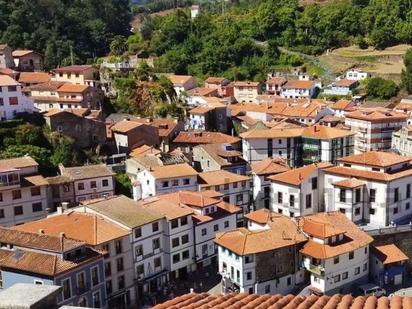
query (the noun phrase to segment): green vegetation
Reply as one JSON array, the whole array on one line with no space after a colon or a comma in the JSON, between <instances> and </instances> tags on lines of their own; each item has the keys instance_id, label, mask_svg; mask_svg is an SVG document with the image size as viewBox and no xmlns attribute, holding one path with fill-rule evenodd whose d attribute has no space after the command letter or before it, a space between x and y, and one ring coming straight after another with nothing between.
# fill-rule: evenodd
<instances>
[{"instance_id":1,"label":"green vegetation","mask_svg":"<svg viewBox=\"0 0 412 309\"><path fill-rule=\"evenodd\" d=\"M378 77L371 77L373 78L368 78L365 83L365 88L367 96L371 98L384 99L389 99L397 94L399 89L395 82L391 80L386 80L382 78Z\"/></svg>"},{"instance_id":2,"label":"green vegetation","mask_svg":"<svg viewBox=\"0 0 412 309\"><path fill-rule=\"evenodd\" d=\"M412 92L412 49L408 49L404 57L405 70L402 70L401 77L402 85L409 94L411 94Z\"/></svg>"},{"instance_id":3,"label":"green vegetation","mask_svg":"<svg viewBox=\"0 0 412 309\"><path fill-rule=\"evenodd\" d=\"M12 0L0 0L0 42L4 42L14 48L23 48L32 49L44 54L46 68L53 68L60 64L64 65L70 63L70 49L73 49L73 58L82 63L90 61L95 57L104 55L108 52L109 44L117 35L128 35L130 26L131 14L128 0L99 0L77 1L49 0L34 1Z\"/></svg>"},{"instance_id":4,"label":"green vegetation","mask_svg":"<svg viewBox=\"0 0 412 309\"><path fill-rule=\"evenodd\" d=\"M117 173L115 176L115 186L116 194L121 194L127 196L131 198L132 196L132 184L130 178L124 173Z\"/></svg>"}]
</instances>

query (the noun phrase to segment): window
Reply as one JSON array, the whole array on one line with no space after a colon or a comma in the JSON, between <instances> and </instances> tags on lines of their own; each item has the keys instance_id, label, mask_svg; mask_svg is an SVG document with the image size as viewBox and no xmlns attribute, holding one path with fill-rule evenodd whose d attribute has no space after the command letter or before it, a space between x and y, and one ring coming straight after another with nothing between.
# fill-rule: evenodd
<instances>
[{"instance_id":1,"label":"window","mask_svg":"<svg viewBox=\"0 0 412 309\"><path fill-rule=\"evenodd\" d=\"M5 209L0 209L0 218L4 218L5 217L4 210Z\"/></svg>"},{"instance_id":2,"label":"window","mask_svg":"<svg viewBox=\"0 0 412 309\"><path fill-rule=\"evenodd\" d=\"M16 97L10 97L9 100L9 104L12 105L18 105L18 98Z\"/></svg>"},{"instance_id":3,"label":"window","mask_svg":"<svg viewBox=\"0 0 412 309\"><path fill-rule=\"evenodd\" d=\"M84 183L78 183L78 190L84 190Z\"/></svg>"},{"instance_id":4,"label":"window","mask_svg":"<svg viewBox=\"0 0 412 309\"><path fill-rule=\"evenodd\" d=\"M344 189L340 189L339 201L345 203L346 201L346 190Z\"/></svg>"},{"instance_id":5,"label":"window","mask_svg":"<svg viewBox=\"0 0 412 309\"><path fill-rule=\"evenodd\" d=\"M93 307L95 308L99 308L101 307L100 292L96 292L94 293L93 294Z\"/></svg>"},{"instance_id":6,"label":"window","mask_svg":"<svg viewBox=\"0 0 412 309\"><path fill-rule=\"evenodd\" d=\"M153 239L152 242L152 246L153 250L159 249L160 247L160 238L155 238L157 239Z\"/></svg>"},{"instance_id":7,"label":"window","mask_svg":"<svg viewBox=\"0 0 412 309\"><path fill-rule=\"evenodd\" d=\"M252 280L252 272L247 272L246 275L246 279L248 280Z\"/></svg>"},{"instance_id":8,"label":"window","mask_svg":"<svg viewBox=\"0 0 412 309\"><path fill-rule=\"evenodd\" d=\"M359 207L355 209L355 215L359 215L360 213L360 207Z\"/></svg>"},{"instance_id":9,"label":"window","mask_svg":"<svg viewBox=\"0 0 412 309\"><path fill-rule=\"evenodd\" d=\"M229 188L229 184L224 184L224 190L228 190Z\"/></svg>"},{"instance_id":10,"label":"window","mask_svg":"<svg viewBox=\"0 0 412 309\"><path fill-rule=\"evenodd\" d=\"M267 142L267 148L268 158L271 158L273 155L273 143L272 139L268 139Z\"/></svg>"},{"instance_id":11,"label":"window","mask_svg":"<svg viewBox=\"0 0 412 309\"><path fill-rule=\"evenodd\" d=\"M408 203L410 202L406 203L405 208L407 210L411 209L410 208L410 203Z\"/></svg>"},{"instance_id":12,"label":"window","mask_svg":"<svg viewBox=\"0 0 412 309\"><path fill-rule=\"evenodd\" d=\"M243 201L243 194L239 194L237 195L236 196L236 202L238 203L242 203Z\"/></svg>"},{"instance_id":13,"label":"window","mask_svg":"<svg viewBox=\"0 0 412 309\"><path fill-rule=\"evenodd\" d=\"M162 183L162 187L165 188L169 187L169 181L163 181Z\"/></svg>"},{"instance_id":14,"label":"window","mask_svg":"<svg viewBox=\"0 0 412 309\"><path fill-rule=\"evenodd\" d=\"M181 226L186 225L187 225L188 221L188 219L186 215L185 217L181 217L180 220L180 222Z\"/></svg>"},{"instance_id":15,"label":"window","mask_svg":"<svg viewBox=\"0 0 412 309\"><path fill-rule=\"evenodd\" d=\"M0 106L4 106L4 103L3 98L0 98ZM1 90L1 86L0 88ZM0 90L0 92L1 92L1 91Z\"/></svg>"},{"instance_id":16,"label":"window","mask_svg":"<svg viewBox=\"0 0 412 309\"><path fill-rule=\"evenodd\" d=\"M37 212L42 211L42 203L40 202L36 203L33 203L32 206L32 210L33 212Z\"/></svg>"},{"instance_id":17,"label":"window","mask_svg":"<svg viewBox=\"0 0 412 309\"><path fill-rule=\"evenodd\" d=\"M369 194L369 201L371 202L375 202L376 198L376 189L370 189Z\"/></svg>"},{"instance_id":18,"label":"window","mask_svg":"<svg viewBox=\"0 0 412 309\"><path fill-rule=\"evenodd\" d=\"M220 186L218 185L216 185L214 189L216 191L220 191Z\"/></svg>"},{"instance_id":19,"label":"window","mask_svg":"<svg viewBox=\"0 0 412 309\"><path fill-rule=\"evenodd\" d=\"M0 202L3 201L3 196L1 192L0 195Z\"/></svg>"},{"instance_id":20,"label":"window","mask_svg":"<svg viewBox=\"0 0 412 309\"><path fill-rule=\"evenodd\" d=\"M270 294L270 285L266 285L265 288L265 294Z\"/></svg>"},{"instance_id":21,"label":"window","mask_svg":"<svg viewBox=\"0 0 412 309\"><path fill-rule=\"evenodd\" d=\"M175 254L175 256L174 254L172 258L173 264L179 263L177 262L180 262L180 255L179 254Z\"/></svg>"},{"instance_id":22,"label":"window","mask_svg":"<svg viewBox=\"0 0 412 309\"><path fill-rule=\"evenodd\" d=\"M142 228L136 228L135 231L135 238L138 238L142 236L141 229Z\"/></svg>"},{"instance_id":23,"label":"window","mask_svg":"<svg viewBox=\"0 0 412 309\"><path fill-rule=\"evenodd\" d=\"M344 272L342 275L342 280L344 280L348 278L348 272Z\"/></svg>"},{"instance_id":24,"label":"window","mask_svg":"<svg viewBox=\"0 0 412 309\"><path fill-rule=\"evenodd\" d=\"M313 178L312 179L312 190L316 190L318 187L318 179L319 178L315 177Z\"/></svg>"},{"instance_id":25,"label":"window","mask_svg":"<svg viewBox=\"0 0 412 309\"><path fill-rule=\"evenodd\" d=\"M205 228L204 227L201 231L201 235L204 236L207 234L207 229Z\"/></svg>"},{"instance_id":26,"label":"window","mask_svg":"<svg viewBox=\"0 0 412 309\"><path fill-rule=\"evenodd\" d=\"M277 200L278 204L282 204L283 202L283 194L282 192L278 192L277 195Z\"/></svg>"},{"instance_id":27,"label":"window","mask_svg":"<svg viewBox=\"0 0 412 309\"><path fill-rule=\"evenodd\" d=\"M119 272L124 270L124 267L123 258L120 258L116 259L116 261L117 271Z\"/></svg>"},{"instance_id":28,"label":"window","mask_svg":"<svg viewBox=\"0 0 412 309\"><path fill-rule=\"evenodd\" d=\"M375 209L374 208L370 208L369 213L372 215L376 214L375 213Z\"/></svg>"},{"instance_id":29,"label":"window","mask_svg":"<svg viewBox=\"0 0 412 309\"><path fill-rule=\"evenodd\" d=\"M81 272L77 274L77 287L80 291L79 292L81 293L85 291L86 287L85 273L83 272Z\"/></svg>"},{"instance_id":30,"label":"window","mask_svg":"<svg viewBox=\"0 0 412 309\"><path fill-rule=\"evenodd\" d=\"M366 262L363 266L363 270L364 272L367 271L368 267L367 263Z\"/></svg>"},{"instance_id":31,"label":"window","mask_svg":"<svg viewBox=\"0 0 412 309\"><path fill-rule=\"evenodd\" d=\"M96 181L91 181L90 184L91 189L92 188L96 188L97 186Z\"/></svg>"},{"instance_id":32,"label":"window","mask_svg":"<svg viewBox=\"0 0 412 309\"><path fill-rule=\"evenodd\" d=\"M245 256L245 263L247 264L248 263L252 263L254 260L254 256L252 255L247 255L249 256Z\"/></svg>"},{"instance_id":33,"label":"window","mask_svg":"<svg viewBox=\"0 0 412 309\"><path fill-rule=\"evenodd\" d=\"M333 260L334 264L338 264L339 262L339 256L335 256L337 257L334 257L334 262Z\"/></svg>"},{"instance_id":34,"label":"window","mask_svg":"<svg viewBox=\"0 0 412 309\"><path fill-rule=\"evenodd\" d=\"M162 258L158 257L154 259L154 267L156 268L160 268L161 266L161 259Z\"/></svg>"},{"instance_id":35,"label":"window","mask_svg":"<svg viewBox=\"0 0 412 309\"><path fill-rule=\"evenodd\" d=\"M144 265L139 265L136 267L136 271L139 277L140 274L141 275L145 274L144 273Z\"/></svg>"},{"instance_id":36,"label":"window","mask_svg":"<svg viewBox=\"0 0 412 309\"><path fill-rule=\"evenodd\" d=\"M17 87L15 86L8 86L8 91L11 92L16 92L17 91Z\"/></svg>"},{"instance_id":37,"label":"window","mask_svg":"<svg viewBox=\"0 0 412 309\"><path fill-rule=\"evenodd\" d=\"M121 240L117 240L115 243L115 248L116 254L118 254L122 253L122 244Z\"/></svg>"},{"instance_id":38,"label":"window","mask_svg":"<svg viewBox=\"0 0 412 309\"><path fill-rule=\"evenodd\" d=\"M174 179L173 181L172 179L172 186L178 186L179 184L179 180L178 179Z\"/></svg>"},{"instance_id":39,"label":"window","mask_svg":"<svg viewBox=\"0 0 412 309\"><path fill-rule=\"evenodd\" d=\"M13 190L12 192L12 196L13 200L18 199L22 198L21 197L21 190Z\"/></svg>"},{"instance_id":40,"label":"window","mask_svg":"<svg viewBox=\"0 0 412 309\"><path fill-rule=\"evenodd\" d=\"M182 254L182 260L186 260L189 259L190 255L189 250L185 250L187 251L183 251Z\"/></svg>"},{"instance_id":41,"label":"window","mask_svg":"<svg viewBox=\"0 0 412 309\"><path fill-rule=\"evenodd\" d=\"M178 227L178 220L177 219L173 219L172 221L171 219L171 228L173 229Z\"/></svg>"},{"instance_id":42,"label":"window","mask_svg":"<svg viewBox=\"0 0 412 309\"><path fill-rule=\"evenodd\" d=\"M31 188L31 196L37 196L41 194L40 187L33 187L35 188Z\"/></svg>"},{"instance_id":43,"label":"window","mask_svg":"<svg viewBox=\"0 0 412 309\"><path fill-rule=\"evenodd\" d=\"M106 281L106 292L107 294L111 294L113 290L112 285L112 284L111 280L107 280L109 281Z\"/></svg>"},{"instance_id":44,"label":"window","mask_svg":"<svg viewBox=\"0 0 412 309\"><path fill-rule=\"evenodd\" d=\"M393 213L396 214L398 213L398 207L396 207L393 209Z\"/></svg>"},{"instance_id":45,"label":"window","mask_svg":"<svg viewBox=\"0 0 412 309\"><path fill-rule=\"evenodd\" d=\"M140 257L139 256L143 255L143 246L141 245L137 245L135 248L135 253L136 257Z\"/></svg>"},{"instance_id":46,"label":"window","mask_svg":"<svg viewBox=\"0 0 412 309\"><path fill-rule=\"evenodd\" d=\"M99 278L98 269L99 268L95 267L94 268L93 267L91 271L92 281L92 285L94 286L98 284L99 282Z\"/></svg>"},{"instance_id":47,"label":"window","mask_svg":"<svg viewBox=\"0 0 412 309\"><path fill-rule=\"evenodd\" d=\"M111 276L111 264L110 262L106 262L105 265L105 275L106 277Z\"/></svg>"},{"instance_id":48,"label":"window","mask_svg":"<svg viewBox=\"0 0 412 309\"><path fill-rule=\"evenodd\" d=\"M349 252L349 260L353 259L354 257L354 251L350 251L352 252Z\"/></svg>"},{"instance_id":49,"label":"window","mask_svg":"<svg viewBox=\"0 0 412 309\"><path fill-rule=\"evenodd\" d=\"M358 187L355 191L355 202L358 203L360 202L361 198L361 189L359 188Z\"/></svg>"},{"instance_id":50,"label":"window","mask_svg":"<svg viewBox=\"0 0 412 309\"><path fill-rule=\"evenodd\" d=\"M217 224L214 225L214 230L215 232L219 230L219 225Z\"/></svg>"},{"instance_id":51,"label":"window","mask_svg":"<svg viewBox=\"0 0 412 309\"><path fill-rule=\"evenodd\" d=\"M71 283L69 278L68 278L64 280L63 281L63 300L69 299L71 296Z\"/></svg>"},{"instance_id":52,"label":"window","mask_svg":"<svg viewBox=\"0 0 412 309\"><path fill-rule=\"evenodd\" d=\"M306 197L306 206L307 210L309 208L311 208L312 204L312 196L311 194L307 194Z\"/></svg>"},{"instance_id":53,"label":"window","mask_svg":"<svg viewBox=\"0 0 412 309\"><path fill-rule=\"evenodd\" d=\"M360 274L360 267L356 267L354 273L356 275Z\"/></svg>"},{"instance_id":54,"label":"window","mask_svg":"<svg viewBox=\"0 0 412 309\"><path fill-rule=\"evenodd\" d=\"M291 277L288 277L287 280L287 285L290 286L291 284Z\"/></svg>"},{"instance_id":55,"label":"window","mask_svg":"<svg viewBox=\"0 0 412 309\"><path fill-rule=\"evenodd\" d=\"M242 188L245 188L246 186L246 181L242 181L241 184Z\"/></svg>"},{"instance_id":56,"label":"window","mask_svg":"<svg viewBox=\"0 0 412 309\"><path fill-rule=\"evenodd\" d=\"M224 228L228 228L229 226L229 221L224 221Z\"/></svg>"},{"instance_id":57,"label":"window","mask_svg":"<svg viewBox=\"0 0 412 309\"><path fill-rule=\"evenodd\" d=\"M185 178L184 180L183 178L183 185L189 185L190 183L190 179L189 178Z\"/></svg>"},{"instance_id":58,"label":"window","mask_svg":"<svg viewBox=\"0 0 412 309\"><path fill-rule=\"evenodd\" d=\"M109 181L107 179L103 179L105 180L102 180L102 185L103 187L107 187L109 185Z\"/></svg>"},{"instance_id":59,"label":"window","mask_svg":"<svg viewBox=\"0 0 412 309\"><path fill-rule=\"evenodd\" d=\"M14 209L14 215L16 216L23 215L23 207L21 206L15 206Z\"/></svg>"},{"instance_id":60,"label":"window","mask_svg":"<svg viewBox=\"0 0 412 309\"><path fill-rule=\"evenodd\" d=\"M406 198L410 198L411 190L411 185L409 184L407 184L406 191Z\"/></svg>"},{"instance_id":61,"label":"window","mask_svg":"<svg viewBox=\"0 0 412 309\"><path fill-rule=\"evenodd\" d=\"M399 188L395 188L394 191L394 202L398 202L399 200Z\"/></svg>"},{"instance_id":62,"label":"window","mask_svg":"<svg viewBox=\"0 0 412 309\"><path fill-rule=\"evenodd\" d=\"M294 207L295 203L295 196L293 195L289 195L289 205L290 207Z\"/></svg>"},{"instance_id":63,"label":"window","mask_svg":"<svg viewBox=\"0 0 412 309\"><path fill-rule=\"evenodd\" d=\"M172 239L172 246L173 248L179 246L180 244L180 240L177 236L177 238Z\"/></svg>"},{"instance_id":64,"label":"window","mask_svg":"<svg viewBox=\"0 0 412 309\"><path fill-rule=\"evenodd\" d=\"M159 229L159 223L158 222L154 222L152 225L152 230L153 232L157 232Z\"/></svg>"},{"instance_id":65,"label":"window","mask_svg":"<svg viewBox=\"0 0 412 309\"><path fill-rule=\"evenodd\" d=\"M236 189L234 188L238 188L238 183L236 182L233 183L233 188Z\"/></svg>"},{"instance_id":66,"label":"window","mask_svg":"<svg viewBox=\"0 0 412 309\"><path fill-rule=\"evenodd\" d=\"M336 275L335 277L334 275L334 282L336 283L340 281L341 280L341 276L340 275Z\"/></svg>"}]
</instances>

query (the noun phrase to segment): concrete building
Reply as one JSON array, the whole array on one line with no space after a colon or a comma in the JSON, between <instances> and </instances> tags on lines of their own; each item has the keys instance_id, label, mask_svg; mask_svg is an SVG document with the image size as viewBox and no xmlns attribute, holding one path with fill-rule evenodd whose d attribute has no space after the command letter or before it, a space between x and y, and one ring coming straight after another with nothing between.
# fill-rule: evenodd
<instances>
[{"instance_id":1,"label":"concrete building","mask_svg":"<svg viewBox=\"0 0 412 309\"><path fill-rule=\"evenodd\" d=\"M43 62L43 55L32 50L14 50L12 53L13 58L14 62L14 68L18 71L30 71L28 72L35 71L42 71L44 63Z\"/></svg>"},{"instance_id":2,"label":"concrete building","mask_svg":"<svg viewBox=\"0 0 412 309\"><path fill-rule=\"evenodd\" d=\"M47 192L48 183L45 178L38 173L38 163L29 156L24 157L0 160L0 224L3 226L11 226L38 219L45 217L47 213L47 201L48 197Z\"/></svg>"},{"instance_id":3,"label":"concrete building","mask_svg":"<svg viewBox=\"0 0 412 309\"><path fill-rule=\"evenodd\" d=\"M72 65L70 66L60 67L53 70L54 75L52 79L55 81L68 83L73 84L93 87L98 88L100 87L99 76L99 72L96 68L91 65Z\"/></svg>"},{"instance_id":4,"label":"concrete building","mask_svg":"<svg viewBox=\"0 0 412 309\"><path fill-rule=\"evenodd\" d=\"M412 126L410 125L408 126L402 127L401 129L392 133L392 142L391 149L392 149L400 154L404 156L412 156Z\"/></svg>"},{"instance_id":5,"label":"concrete building","mask_svg":"<svg viewBox=\"0 0 412 309\"><path fill-rule=\"evenodd\" d=\"M369 246L373 239L349 220L346 216L338 212L333 212L329 213L321 213L297 219L298 224L307 235L309 235L309 240L300 251L303 256L303 265L310 274L310 290L315 293L322 293L328 295L349 292L353 285L367 282L369 274Z\"/></svg>"},{"instance_id":6,"label":"concrete building","mask_svg":"<svg viewBox=\"0 0 412 309\"><path fill-rule=\"evenodd\" d=\"M215 241L218 246L219 260L219 272L222 276L222 292L233 292L267 294L290 294L299 284L304 282L304 270L300 268L299 250L306 240L306 236L299 229L296 223L283 215L263 209L246 215L248 223L246 228L239 228L228 232L218 233Z\"/></svg>"},{"instance_id":7,"label":"concrete building","mask_svg":"<svg viewBox=\"0 0 412 309\"><path fill-rule=\"evenodd\" d=\"M32 100L23 95L22 90L22 85L12 78L6 75L0 75L0 121L8 120L12 119L19 113L32 113L34 108Z\"/></svg>"},{"instance_id":8,"label":"concrete building","mask_svg":"<svg viewBox=\"0 0 412 309\"><path fill-rule=\"evenodd\" d=\"M403 113L396 112L388 110L374 109L360 109L353 112L345 113L345 125L350 128L352 132L355 132L355 137L354 150L356 154L374 150L383 150L391 148L391 143L392 133L406 126L408 115Z\"/></svg>"},{"instance_id":9,"label":"concrete building","mask_svg":"<svg viewBox=\"0 0 412 309\"><path fill-rule=\"evenodd\" d=\"M249 102L251 103L256 102L258 96L260 92L260 88L261 86L259 82L242 81L238 81L233 83L233 86L234 96L237 102L241 103L242 102Z\"/></svg>"},{"instance_id":10,"label":"concrete building","mask_svg":"<svg viewBox=\"0 0 412 309\"><path fill-rule=\"evenodd\" d=\"M304 166L268 177L271 182L271 189L272 197L271 210L276 211L290 217L298 217L313 214L324 211L323 196L324 183L323 182L324 178L322 173L324 168L331 166L331 163L318 163Z\"/></svg>"},{"instance_id":11,"label":"concrete building","mask_svg":"<svg viewBox=\"0 0 412 309\"><path fill-rule=\"evenodd\" d=\"M370 77L370 74L367 72L362 71L354 69L349 69L345 74L345 78L348 80L353 80L358 81L366 79L368 77Z\"/></svg>"}]
</instances>

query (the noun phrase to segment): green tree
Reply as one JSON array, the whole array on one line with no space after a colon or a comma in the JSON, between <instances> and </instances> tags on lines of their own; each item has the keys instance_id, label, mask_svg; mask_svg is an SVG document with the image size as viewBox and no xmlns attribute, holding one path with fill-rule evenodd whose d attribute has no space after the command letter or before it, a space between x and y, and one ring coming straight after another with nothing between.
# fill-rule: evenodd
<instances>
[{"instance_id":1,"label":"green tree","mask_svg":"<svg viewBox=\"0 0 412 309\"><path fill-rule=\"evenodd\" d=\"M412 49L408 49L406 53L405 52L404 61L405 69L403 69L401 75L402 86L410 95L412 92Z\"/></svg>"},{"instance_id":2,"label":"green tree","mask_svg":"<svg viewBox=\"0 0 412 309\"><path fill-rule=\"evenodd\" d=\"M27 144L36 146L47 147L47 141L44 135L41 127L37 127L33 125L29 124L24 124L19 126L18 126L15 133L15 138L16 144L21 145Z\"/></svg>"},{"instance_id":3,"label":"green tree","mask_svg":"<svg viewBox=\"0 0 412 309\"><path fill-rule=\"evenodd\" d=\"M378 77L373 77L366 80L366 84L365 89L368 96L374 98L389 99L397 94L398 90L398 88L396 84L391 80L386 80L382 78Z\"/></svg>"},{"instance_id":4,"label":"green tree","mask_svg":"<svg viewBox=\"0 0 412 309\"><path fill-rule=\"evenodd\" d=\"M115 188L116 194L121 194L130 197L132 197L132 184L130 178L124 173L118 173L115 175L116 185L115 183Z\"/></svg>"},{"instance_id":5,"label":"green tree","mask_svg":"<svg viewBox=\"0 0 412 309\"><path fill-rule=\"evenodd\" d=\"M127 50L128 49L126 37L119 35L114 37L110 44L110 50L112 54L116 56L120 56L124 54Z\"/></svg>"}]
</instances>

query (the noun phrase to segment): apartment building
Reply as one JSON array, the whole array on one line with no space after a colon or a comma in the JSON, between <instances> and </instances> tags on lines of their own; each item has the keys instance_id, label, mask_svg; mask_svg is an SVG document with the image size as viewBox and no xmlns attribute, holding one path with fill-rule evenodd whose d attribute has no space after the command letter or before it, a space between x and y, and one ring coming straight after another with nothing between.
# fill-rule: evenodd
<instances>
[{"instance_id":1,"label":"apartment building","mask_svg":"<svg viewBox=\"0 0 412 309\"><path fill-rule=\"evenodd\" d=\"M86 202L74 210L76 211L97 214L129 231L130 236L129 239L133 254L134 268L133 274L137 293L136 298L137 302L142 302L145 294L158 291L166 282L167 278L166 261L164 260L163 249L165 245L163 237L165 226L163 215L157 213L144 208L140 202L136 202L122 195Z\"/></svg>"},{"instance_id":2,"label":"apartment building","mask_svg":"<svg viewBox=\"0 0 412 309\"><path fill-rule=\"evenodd\" d=\"M339 212L331 212L327 213L320 213L304 217L297 219L298 224L301 228L310 238L299 252L303 255L303 265L310 274L310 290L315 293L320 293L328 295L336 293L348 293L353 285L367 282L369 274L369 245L374 240L370 236L360 229L343 214Z\"/></svg>"},{"instance_id":3,"label":"apartment building","mask_svg":"<svg viewBox=\"0 0 412 309\"><path fill-rule=\"evenodd\" d=\"M25 113L23 112L32 113L33 111L33 103L31 99L24 96L22 92L22 85L8 75L0 75L0 121L8 120L12 119L19 113Z\"/></svg>"},{"instance_id":4,"label":"apartment building","mask_svg":"<svg viewBox=\"0 0 412 309\"><path fill-rule=\"evenodd\" d=\"M338 165L324 169L325 203L326 211L339 211L345 214L352 221L358 223L368 223L373 226L381 227L390 225L392 223L408 223L412 214L411 204L412 204L411 190L412 174L412 166L410 162L410 157L401 156L393 153L372 151L356 155L345 157L338 160Z\"/></svg>"},{"instance_id":5,"label":"apartment building","mask_svg":"<svg viewBox=\"0 0 412 309\"><path fill-rule=\"evenodd\" d=\"M77 205L80 202L86 200L110 196L114 195L115 186L114 173L110 168L103 164L79 166L75 167L65 167L61 164L59 165L60 175L53 177L48 177L47 181L50 186L51 193L49 196L49 203L54 208L60 205L64 202L71 206Z\"/></svg>"},{"instance_id":6,"label":"apartment building","mask_svg":"<svg viewBox=\"0 0 412 309\"><path fill-rule=\"evenodd\" d=\"M271 211L276 211L290 217L299 217L324 211L323 198L324 179L322 170L333 165L329 164L331 163L323 162L304 166L268 177L271 182L272 201L271 206Z\"/></svg>"},{"instance_id":7,"label":"apartment building","mask_svg":"<svg viewBox=\"0 0 412 309\"><path fill-rule=\"evenodd\" d=\"M42 218L47 215L47 191L48 183L45 178L38 173L38 163L28 155L24 157L0 160L0 225L5 226L11 226Z\"/></svg>"},{"instance_id":8,"label":"apartment building","mask_svg":"<svg viewBox=\"0 0 412 309\"><path fill-rule=\"evenodd\" d=\"M37 233L40 231L45 235L57 237L63 234L68 238L80 241L100 252L105 252L104 259L105 289L106 288L107 301L109 308L116 307L129 306L136 303L134 283L134 267L133 254L130 241L130 232L114 222L106 219L95 214L89 214L80 212L66 211L67 212L53 214L44 219L30 222L17 226L13 229L24 232Z\"/></svg>"},{"instance_id":9,"label":"apartment building","mask_svg":"<svg viewBox=\"0 0 412 309\"><path fill-rule=\"evenodd\" d=\"M353 112L345 113L345 126L349 127L352 132L355 132L354 153L356 154L374 150L383 150L391 148L391 143L392 133L406 126L408 115L406 114L383 109L373 109L359 109Z\"/></svg>"},{"instance_id":10,"label":"apartment building","mask_svg":"<svg viewBox=\"0 0 412 309\"><path fill-rule=\"evenodd\" d=\"M0 253L1 258L0 262L2 283L2 288L8 288L16 283L30 283L40 285L55 285L63 287L57 298L58 306L69 305L75 305L80 307L107 308L103 254L88 246L83 242L66 238L64 234L53 236L45 235L41 230L37 233L31 233L4 228L0 228L0 240L1 244Z\"/></svg>"},{"instance_id":11,"label":"apartment building","mask_svg":"<svg viewBox=\"0 0 412 309\"><path fill-rule=\"evenodd\" d=\"M235 229L227 232L217 233L215 241L218 247L219 261L219 272L222 276L222 292L233 292L267 294L288 294L295 290L297 285L304 282L304 270L300 268L300 262L299 251L306 240L306 236L298 227L296 223L285 216L265 209L246 214L248 221L247 227Z\"/></svg>"},{"instance_id":12,"label":"apartment building","mask_svg":"<svg viewBox=\"0 0 412 309\"><path fill-rule=\"evenodd\" d=\"M260 89L261 85L259 82L243 81L238 81L233 83L233 88L234 98L235 98L237 102L241 103L242 102L247 102L252 103L256 102L258 96L260 92Z\"/></svg>"},{"instance_id":13,"label":"apartment building","mask_svg":"<svg viewBox=\"0 0 412 309\"><path fill-rule=\"evenodd\" d=\"M197 191L198 182L197 178L198 172L192 168L189 164L185 163L161 166L154 166L149 170L144 170L137 173L136 177L137 181L133 188L133 196L135 200L144 199L149 197L182 190L193 191Z\"/></svg>"},{"instance_id":14,"label":"apartment building","mask_svg":"<svg viewBox=\"0 0 412 309\"><path fill-rule=\"evenodd\" d=\"M273 159L270 158L268 159L252 163L250 167L251 167L253 188L253 195L254 209L258 210L263 208L270 209L271 201L271 182L268 177L288 171L290 168L283 159L279 158Z\"/></svg>"},{"instance_id":15,"label":"apartment building","mask_svg":"<svg viewBox=\"0 0 412 309\"><path fill-rule=\"evenodd\" d=\"M408 124L408 126L403 127L399 130L392 133L392 142L391 149L395 150L396 151L400 154L404 156L412 156L412 126Z\"/></svg>"},{"instance_id":16,"label":"apartment building","mask_svg":"<svg viewBox=\"0 0 412 309\"><path fill-rule=\"evenodd\" d=\"M100 88L99 75L99 71L91 65L72 65L70 66L66 66L57 68L53 70L54 76L51 78L55 81L68 83L78 85L88 86Z\"/></svg>"},{"instance_id":17,"label":"apartment building","mask_svg":"<svg viewBox=\"0 0 412 309\"><path fill-rule=\"evenodd\" d=\"M250 177L232 173L224 170L217 170L219 171L214 171L199 173L198 184L199 182L199 191L209 190L213 190L222 194L223 201L237 206L242 209L242 213L238 213L238 225L243 225L243 216L250 211L251 202L249 192L250 194L251 179Z\"/></svg>"}]
</instances>

